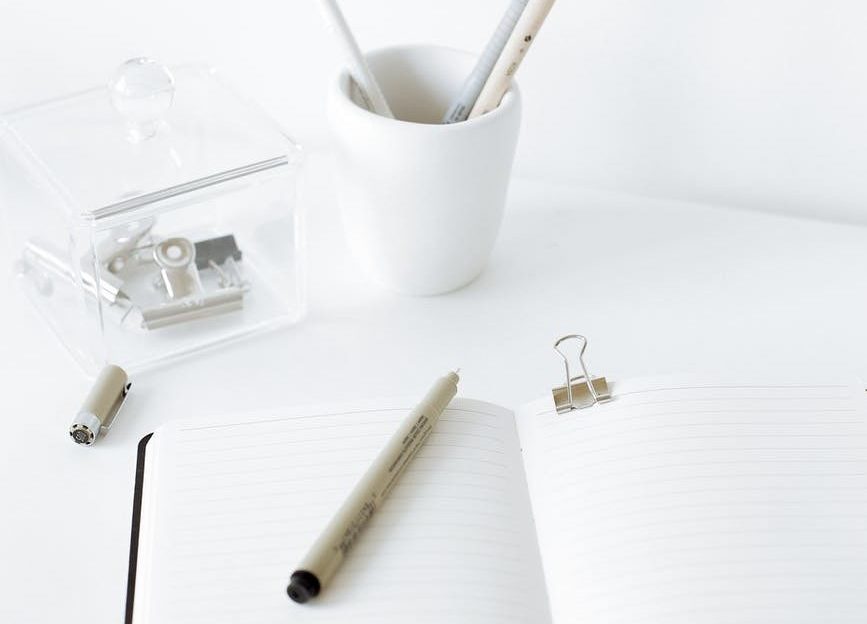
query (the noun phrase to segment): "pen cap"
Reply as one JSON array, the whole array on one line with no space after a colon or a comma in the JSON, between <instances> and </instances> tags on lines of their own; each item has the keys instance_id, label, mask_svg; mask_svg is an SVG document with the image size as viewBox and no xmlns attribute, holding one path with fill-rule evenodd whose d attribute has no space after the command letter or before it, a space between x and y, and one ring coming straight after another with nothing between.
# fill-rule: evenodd
<instances>
[{"instance_id":1,"label":"pen cap","mask_svg":"<svg viewBox=\"0 0 867 624\"><path fill-rule=\"evenodd\" d=\"M437 380L421 403L429 403L436 406L437 411L444 411L448 405L457 393L457 385L459 382L459 376L456 372L452 371Z\"/></svg>"},{"instance_id":2,"label":"pen cap","mask_svg":"<svg viewBox=\"0 0 867 624\"><path fill-rule=\"evenodd\" d=\"M104 367L100 373L78 412L69 430L70 435L75 443L89 445L93 444L101 431L109 428L125 400L131 385L125 371L118 366L109 364Z\"/></svg>"}]
</instances>

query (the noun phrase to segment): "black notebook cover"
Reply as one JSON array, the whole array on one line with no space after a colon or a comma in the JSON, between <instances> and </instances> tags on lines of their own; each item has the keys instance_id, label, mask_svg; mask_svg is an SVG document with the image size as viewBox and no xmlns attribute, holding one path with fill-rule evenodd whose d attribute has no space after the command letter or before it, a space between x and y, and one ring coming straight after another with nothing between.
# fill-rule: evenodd
<instances>
[{"instance_id":1,"label":"black notebook cover","mask_svg":"<svg viewBox=\"0 0 867 624\"><path fill-rule=\"evenodd\" d=\"M138 444L131 527L129 556L128 579L125 618L125 624L132 624L139 540L145 462L147 445L153 434L152 433L143 437Z\"/></svg>"}]
</instances>

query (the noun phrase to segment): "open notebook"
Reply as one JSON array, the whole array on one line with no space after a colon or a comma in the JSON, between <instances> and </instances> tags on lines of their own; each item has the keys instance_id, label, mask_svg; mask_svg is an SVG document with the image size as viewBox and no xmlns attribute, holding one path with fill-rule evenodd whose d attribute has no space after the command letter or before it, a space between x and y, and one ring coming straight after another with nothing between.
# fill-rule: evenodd
<instances>
[{"instance_id":1,"label":"open notebook","mask_svg":"<svg viewBox=\"0 0 867 624\"><path fill-rule=\"evenodd\" d=\"M409 409L411 400L175 422L159 429L141 448L126 622L148 624L250 622L263 623L470 622L479 623L648 622L867 622L867 417L863 388L845 385L743 385L670 380L614 383L612 402L558 416L549 398L512 410L475 400L454 399L420 454L358 542L326 592L306 606L292 603L284 593L290 572Z\"/></svg>"}]
</instances>

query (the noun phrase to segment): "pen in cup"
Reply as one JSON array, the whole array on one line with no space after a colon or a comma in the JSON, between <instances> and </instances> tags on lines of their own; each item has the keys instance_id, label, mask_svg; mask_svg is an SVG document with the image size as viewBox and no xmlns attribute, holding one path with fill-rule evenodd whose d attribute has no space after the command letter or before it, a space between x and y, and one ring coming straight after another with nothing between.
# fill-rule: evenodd
<instances>
[{"instance_id":1,"label":"pen in cup","mask_svg":"<svg viewBox=\"0 0 867 624\"><path fill-rule=\"evenodd\" d=\"M393 118L394 116L353 35L338 5L336 0L320 0L319 2L324 20L341 47L349 73L367 109L381 116Z\"/></svg>"},{"instance_id":2,"label":"pen in cup","mask_svg":"<svg viewBox=\"0 0 867 624\"><path fill-rule=\"evenodd\" d=\"M497 107L508 90L512 79L553 5L555 0L529 0L508 41L499 57L469 115L469 119L475 118L488 112Z\"/></svg>"},{"instance_id":3,"label":"pen in cup","mask_svg":"<svg viewBox=\"0 0 867 624\"><path fill-rule=\"evenodd\" d=\"M486 82L527 4L528 0L512 0L490 40L478 59L476 64L464 83L460 91L444 116L443 123L456 123L467 119Z\"/></svg>"}]
</instances>

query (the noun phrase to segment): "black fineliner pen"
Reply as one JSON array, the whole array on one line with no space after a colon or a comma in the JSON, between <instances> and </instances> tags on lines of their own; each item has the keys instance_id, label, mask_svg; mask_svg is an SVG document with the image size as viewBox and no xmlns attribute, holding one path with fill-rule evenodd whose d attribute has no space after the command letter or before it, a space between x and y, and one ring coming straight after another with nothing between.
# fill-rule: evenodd
<instances>
[{"instance_id":1,"label":"black fineliner pen","mask_svg":"<svg viewBox=\"0 0 867 624\"><path fill-rule=\"evenodd\" d=\"M291 576L287 591L290 598L296 602L303 603L318 595L330 581L359 535L394 486L405 469L430 435L438 419L457 392L458 372L451 372L438 380L423 399L408 415L358 483Z\"/></svg>"}]
</instances>

